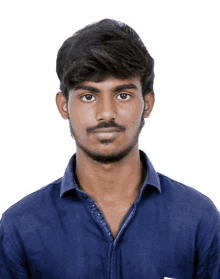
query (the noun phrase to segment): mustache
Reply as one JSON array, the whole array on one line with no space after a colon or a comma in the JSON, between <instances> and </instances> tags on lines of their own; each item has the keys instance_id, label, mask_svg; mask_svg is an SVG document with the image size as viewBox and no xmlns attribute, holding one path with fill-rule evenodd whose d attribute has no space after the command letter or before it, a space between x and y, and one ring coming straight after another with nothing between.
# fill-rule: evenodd
<instances>
[{"instance_id":1,"label":"mustache","mask_svg":"<svg viewBox=\"0 0 220 279\"><path fill-rule=\"evenodd\" d=\"M96 127L88 128L87 131L90 132L95 132L93 131L98 130L104 128L112 128L117 129L121 131L124 131L125 129L125 128L121 126L114 123L115 122L111 122L109 123L101 123Z\"/></svg>"}]
</instances>

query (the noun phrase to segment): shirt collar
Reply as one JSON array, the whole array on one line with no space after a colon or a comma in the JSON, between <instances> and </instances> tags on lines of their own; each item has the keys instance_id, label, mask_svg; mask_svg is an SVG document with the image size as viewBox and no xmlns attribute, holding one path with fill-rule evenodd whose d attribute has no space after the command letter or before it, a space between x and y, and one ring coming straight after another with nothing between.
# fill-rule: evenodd
<instances>
[{"instance_id":1,"label":"shirt collar","mask_svg":"<svg viewBox=\"0 0 220 279\"><path fill-rule=\"evenodd\" d=\"M76 152L70 159L64 174L61 184L60 197L62 197L67 191L75 189L76 191L80 191L75 181L75 176L74 172L76 164ZM147 171L147 176L143 184L141 192L142 193L146 187L146 185L150 185L154 187L161 193L161 186L159 178L157 172L155 171L153 166L144 151L140 150L139 149L140 154L140 158L145 168L147 168L148 172Z\"/></svg>"}]
</instances>

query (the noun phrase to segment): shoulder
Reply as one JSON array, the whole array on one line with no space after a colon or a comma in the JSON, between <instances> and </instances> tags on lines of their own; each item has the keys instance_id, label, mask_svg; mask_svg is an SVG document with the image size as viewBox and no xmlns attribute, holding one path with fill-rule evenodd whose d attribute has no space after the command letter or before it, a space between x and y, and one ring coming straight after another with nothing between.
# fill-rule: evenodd
<instances>
[{"instance_id":1,"label":"shoulder","mask_svg":"<svg viewBox=\"0 0 220 279\"><path fill-rule=\"evenodd\" d=\"M45 207L49 206L48 205L52 200L55 196L59 196L60 194L60 186L62 179L61 177L53 182L26 196L11 206L2 214L2 221L6 220L6 221L8 225L19 222L23 219L27 219L27 217L32 215L36 215L37 212L43 212Z\"/></svg>"},{"instance_id":2,"label":"shoulder","mask_svg":"<svg viewBox=\"0 0 220 279\"><path fill-rule=\"evenodd\" d=\"M193 219L193 217L201 219L208 218L214 219L213 221L219 222L219 212L212 200L204 194L193 188L184 184L174 180L160 173L158 173L159 178L161 186L161 194L164 198L165 201L169 201L168 203L175 209L187 212Z\"/></svg>"}]
</instances>

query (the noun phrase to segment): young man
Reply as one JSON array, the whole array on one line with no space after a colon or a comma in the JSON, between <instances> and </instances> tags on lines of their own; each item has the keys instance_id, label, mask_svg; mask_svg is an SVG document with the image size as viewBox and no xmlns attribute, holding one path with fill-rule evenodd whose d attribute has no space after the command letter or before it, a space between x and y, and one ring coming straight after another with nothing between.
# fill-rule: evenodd
<instances>
[{"instance_id":1,"label":"young man","mask_svg":"<svg viewBox=\"0 0 220 279\"><path fill-rule=\"evenodd\" d=\"M68 119L72 136L76 143L76 152L70 160L63 177L43 188L29 195L8 209L2 216L0 230L0 278L66 278L107 278L139 278L186 278L217 278L220 259L220 223L218 211L210 199L192 188L175 181L155 171L147 155L138 148L138 138L145 124L144 119L150 115L154 104L153 82L154 76L154 61L135 31L125 24L112 20L107 19L85 27L66 40L58 52L57 63L57 73L61 83L61 92L57 93L56 101L59 112L64 119Z\"/></svg>"}]
</instances>

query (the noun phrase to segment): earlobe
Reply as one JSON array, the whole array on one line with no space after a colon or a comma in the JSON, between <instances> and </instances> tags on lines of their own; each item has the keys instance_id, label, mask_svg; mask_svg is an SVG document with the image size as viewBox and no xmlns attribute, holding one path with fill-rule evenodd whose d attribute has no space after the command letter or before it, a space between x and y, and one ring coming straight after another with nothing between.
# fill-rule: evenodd
<instances>
[{"instance_id":1,"label":"earlobe","mask_svg":"<svg viewBox=\"0 0 220 279\"><path fill-rule=\"evenodd\" d=\"M64 119L68 119L68 115L67 106L66 99L62 92L58 92L56 95L56 101L57 107L60 113L62 118Z\"/></svg>"}]
</instances>

